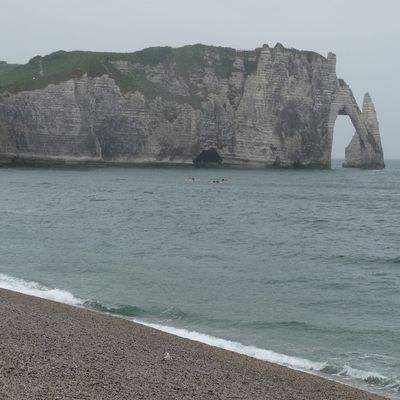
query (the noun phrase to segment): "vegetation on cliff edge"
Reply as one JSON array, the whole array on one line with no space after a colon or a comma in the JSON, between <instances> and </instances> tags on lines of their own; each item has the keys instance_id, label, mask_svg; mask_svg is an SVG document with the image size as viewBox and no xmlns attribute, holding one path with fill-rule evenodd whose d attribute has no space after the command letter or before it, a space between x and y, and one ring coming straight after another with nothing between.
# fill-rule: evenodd
<instances>
[{"instance_id":1,"label":"vegetation on cliff edge","mask_svg":"<svg viewBox=\"0 0 400 400\"><path fill-rule=\"evenodd\" d=\"M4 73L8 72L13 69L17 67L19 65L15 64L8 64L8 63L4 61L0 61L0 75Z\"/></svg>"},{"instance_id":2,"label":"vegetation on cliff edge","mask_svg":"<svg viewBox=\"0 0 400 400\"><path fill-rule=\"evenodd\" d=\"M146 66L154 67L158 65L173 65L178 76L183 78L190 85L190 78L198 71L208 67L213 68L217 75L228 78L234 69L233 64L237 54L236 50L229 48L209 46L199 44L180 48L162 47L149 48L133 53L108 53L77 51L68 52L59 51L43 57L37 56L31 59L27 64L10 67L6 64L0 64L0 92L8 91L12 93L28 90L41 89L52 83L58 83L73 78L78 78L86 74L90 77L95 77L107 74L115 80L123 92L139 90L150 96L163 92L158 84L148 81L144 70ZM250 74L255 68L255 62L248 61L255 56L255 51L244 54L245 66ZM128 67L125 71L118 67L118 62L127 62Z\"/></svg>"},{"instance_id":3,"label":"vegetation on cliff edge","mask_svg":"<svg viewBox=\"0 0 400 400\"><path fill-rule=\"evenodd\" d=\"M17 93L21 91L41 89L50 84L56 84L74 78L79 78L85 75L92 77L98 77L106 74L115 80L122 92L139 91L149 98L158 96L181 103L187 103L196 107L200 106L204 95L199 88L197 80L203 76L206 69L211 69L218 77L228 79L236 69L235 60L238 56L243 62L243 70L246 76L256 71L258 57L261 49L238 51L232 48L209 46L197 44L178 48L164 47L154 47L131 53L109 53L78 51L60 51L44 56L37 56L33 58L25 65L10 65L4 62L0 62L0 92ZM157 70L160 66L164 66L166 71L172 68L175 76L184 82L189 91L188 95L175 94L166 88L166 82L162 82L149 78L149 70ZM310 52L295 51L309 57L315 55ZM279 49L285 49L280 45Z\"/></svg>"}]
</instances>

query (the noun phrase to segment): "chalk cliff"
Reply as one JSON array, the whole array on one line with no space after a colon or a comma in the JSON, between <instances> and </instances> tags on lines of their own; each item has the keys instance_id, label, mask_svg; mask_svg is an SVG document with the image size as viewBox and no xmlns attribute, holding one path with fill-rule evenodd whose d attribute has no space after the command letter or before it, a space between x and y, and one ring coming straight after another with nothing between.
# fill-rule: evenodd
<instances>
[{"instance_id":1,"label":"chalk cliff","mask_svg":"<svg viewBox=\"0 0 400 400\"><path fill-rule=\"evenodd\" d=\"M266 45L253 51L237 51L233 49L196 45L179 49L154 48L131 54L70 52L60 52L44 57L36 57L28 64L0 74L0 164L166 164L171 165L192 164L194 160L202 160L201 165L207 165L207 158L211 153L222 165L266 167L270 166L330 168L332 137L336 116L346 113L351 119L356 132L346 151L345 166L368 168L384 168L384 161L376 113L370 96L366 94L362 113L348 85L336 77L336 56L330 52L326 58L316 53L287 49L278 43L273 49Z\"/></svg>"}]
</instances>

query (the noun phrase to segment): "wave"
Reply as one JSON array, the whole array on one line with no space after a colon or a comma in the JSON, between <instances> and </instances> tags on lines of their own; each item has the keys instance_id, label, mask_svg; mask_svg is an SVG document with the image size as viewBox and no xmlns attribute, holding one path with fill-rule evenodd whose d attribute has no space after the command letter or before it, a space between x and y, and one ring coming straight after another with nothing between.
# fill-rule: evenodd
<instances>
[{"instance_id":1,"label":"wave","mask_svg":"<svg viewBox=\"0 0 400 400\"><path fill-rule=\"evenodd\" d=\"M0 287L29 295L75 306L82 307L123 317L135 322L161 331L223 349L252 357L260 360L282 365L294 369L313 373L334 379L344 381L362 382L371 388L398 393L400 389L400 378L396 377L390 378L376 372L365 371L345 365L338 365L310 360L305 358L291 356L269 350L216 337L195 331L144 321L139 318L145 314L145 310L131 305L106 305L97 301L82 299L63 289L51 288L36 282L13 277L0 273Z\"/></svg>"},{"instance_id":2,"label":"wave","mask_svg":"<svg viewBox=\"0 0 400 400\"><path fill-rule=\"evenodd\" d=\"M128 317L136 317L142 315L144 311L138 307L129 305L106 305L97 301L81 299L75 296L71 293L65 290L57 288L50 288L37 282L29 281L0 273L0 288L2 288L33 296L58 302L75 306L79 306L102 312Z\"/></svg>"},{"instance_id":3,"label":"wave","mask_svg":"<svg viewBox=\"0 0 400 400\"><path fill-rule=\"evenodd\" d=\"M242 354L261 360L287 366L296 369L301 370L318 371L323 369L326 365L326 363L317 362L297 357L289 356L265 349L258 348L254 346L244 345L238 342L231 341L205 334L180 328L145 322L139 319L134 319L135 322L161 331L216 347Z\"/></svg>"},{"instance_id":4,"label":"wave","mask_svg":"<svg viewBox=\"0 0 400 400\"><path fill-rule=\"evenodd\" d=\"M325 377L330 376L334 379L343 381L349 379L358 382L362 381L365 384L376 389L396 392L400 392L400 378L394 377L390 378L376 372L365 371L345 365L341 366L332 365L327 362L318 362L299 357L290 356L269 350L241 344L242 343L227 340L194 331L157 324L145 322L134 318L135 322L161 331L216 347L231 351L264 361L270 362L291 368L297 370L314 373Z\"/></svg>"},{"instance_id":5,"label":"wave","mask_svg":"<svg viewBox=\"0 0 400 400\"><path fill-rule=\"evenodd\" d=\"M82 306L85 301L76 297L71 293L65 290L56 288L50 288L33 281L27 281L22 279L9 276L5 274L0 273L0 288L8 289L14 291L25 294L50 300L75 306Z\"/></svg>"},{"instance_id":6,"label":"wave","mask_svg":"<svg viewBox=\"0 0 400 400\"><path fill-rule=\"evenodd\" d=\"M391 264L400 264L400 256L395 257L387 258L386 257L386 261Z\"/></svg>"},{"instance_id":7,"label":"wave","mask_svg":"<svg viewBox=\"0 0 400 400\"><path fill-rule=\"evenodd\" d=\"M142 315L144 312L144 310L138 307L130 305L117 305L113 306L109 305L105 305L97 301L88 300L83 303L84 307L94 310L98 311L112 314L125 317L136 317Z\"/></svg>"},{"instance_id":8,"label":"wave","mask_svg":"<svg viewBox=\"0 0 400 400\"><path fill-rule=\"evenodd\" d=\"M363 370L351 367L347 365L342 366L334 365L328 365L319 372L326 374L335 376L339 378L350 379L357 381L362 381L372 387L383 389L389 391L396 393L400 392L400 377L388 377L376 372L368 371Z\"/></svg>"},{"instance_id":9,"label":"wave","mask_svg":"<svg viewBox=\"0 0 400 400\"><path fill-rule=\"evenodd\" d=\"M363 255L355 255L357 256L346 254L347 255L341 254L333 255L333 257L343 262L346 262L354 264L377 264L382 265L380 264L395 265L400 264L400 256L389 256Z\"/></svg>"}]
</instances>

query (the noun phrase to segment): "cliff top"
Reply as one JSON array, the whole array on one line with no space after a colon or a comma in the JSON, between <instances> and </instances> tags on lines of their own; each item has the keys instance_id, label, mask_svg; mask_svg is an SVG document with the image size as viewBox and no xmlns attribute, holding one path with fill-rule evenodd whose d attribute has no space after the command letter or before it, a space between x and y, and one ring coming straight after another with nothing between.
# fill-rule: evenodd
<instances>
[{"instance_id":1,"label":"cliff top","mask_svg":"<svg viewBox=\"0 0 400 400\"><path fill-rule=\"evenodd\" d=\"M166 47L153 47L132 53L124 53L76 51L58 51L43 57L39 56L34 57L26 65L14 65L0 62L0 92L7 91L14 93L26 90L33 90L43 88L49 84L61 82L73 78L78 78L86 74L91 77L107 74L115 80L123 92L138 90L148 95L159 93L159 88L145 78L145 68L161 65L173 65L177 73L186 81L197 71L207 67L212 67L217 75L228 78L235 69L234 62L238 56L243 59L244 70L247 75L255 72L258 58L261 48L250 50L236 50L232 48L209 46L201 44L195 44L178 48ZM286 49L279 43L271 50L294 52L310 59L317 58L326 59L317 53L292 49Z\"/></svg>"},{"instance_id":2,"label":"cliff top","mask_svg":"<svg viewBox=\"0 0 400 400\"><path fill-rule=\"evenodd\" d=\"M5 61L0 61L0 74L2 74L11 70L18 66L17 64L9 64Z\"/></svg>"}]
</instances>

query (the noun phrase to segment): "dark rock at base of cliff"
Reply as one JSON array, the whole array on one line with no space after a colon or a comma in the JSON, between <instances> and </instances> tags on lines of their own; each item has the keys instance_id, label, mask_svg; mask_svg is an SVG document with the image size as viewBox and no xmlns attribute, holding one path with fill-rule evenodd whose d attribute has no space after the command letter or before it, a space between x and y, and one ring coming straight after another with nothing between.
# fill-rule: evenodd
<instances>
[{"instance_id":1,"label":"dark rock at base of cliff","mask_svg":"<svg viewBox=\"0 0 400 400\"><path fill-rule=\"evenodd\" d=\"M203 150L193 161L194 166L197 167L210 167L221 166L222 164L223 159L222 158L215 149L209 149L207 150Z\"/></svg>"}]
</instances>

